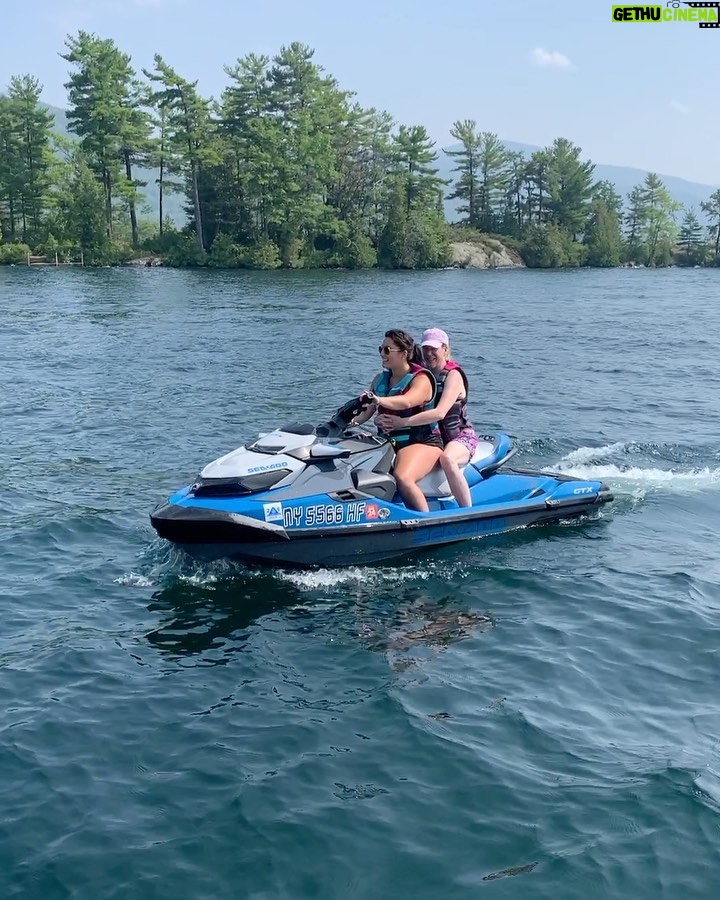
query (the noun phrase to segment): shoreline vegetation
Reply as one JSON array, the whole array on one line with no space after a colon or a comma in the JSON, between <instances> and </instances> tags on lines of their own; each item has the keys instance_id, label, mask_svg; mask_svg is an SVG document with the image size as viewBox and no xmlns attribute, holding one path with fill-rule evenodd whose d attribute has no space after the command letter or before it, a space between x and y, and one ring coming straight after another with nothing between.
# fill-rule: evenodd
<instances>
[{"instance_id":1,"label":"shoreline vegetation","mask_svg":"<svg viewBox=\"0 0 720 900\"><path fill-rule=\"evenodd\" d=\"M594 181L594 166L571 141L563 137L528 157L508 150L496 134L480 130L474 120L456 121L451 128L455 148L441 151L453 160L452 179L438 177L438 153L424 126L397 124L387 112L364 108L313 60L314 50L295 42L271 57L250 54L223 68L229 80L219 99L205 98L158 54L152 68L139 74L113 41L82 31L66 39L63 57L68 62L67 115L70 138L54 132L54 116L40 102L42 87L32 75L16 75L0 99L0 264L162 265L175 267L400 269L525 266L540 268L639 266L720 266L720 188L696 209L680 207L657 175L651 173L623 199L610 181ZM149 219L138 169L152 170L159 195L158 216ZM188 223L179 228L163 211L170 194L183 196ZM455 200L459 221L447 224L442 199Z\"/></svg>"}]
</instances>

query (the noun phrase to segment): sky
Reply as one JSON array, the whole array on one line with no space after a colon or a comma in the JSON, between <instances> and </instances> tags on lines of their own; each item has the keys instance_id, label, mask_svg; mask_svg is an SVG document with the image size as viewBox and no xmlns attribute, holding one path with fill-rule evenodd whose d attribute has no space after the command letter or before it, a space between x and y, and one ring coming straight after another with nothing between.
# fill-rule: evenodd
<instances>
[{"instance_id":1,"label":"sky","mask_svg":"<svg viewBox=\"0 0 720 900\"><path fill-rule=\"evenodd\" d=\"M183 77L197 82L201 94L218 98L229 82L223 68L249 53L272 55L294 40L314 48L314 59L364 106L387 110L399 124L424 126L440 148L454 143L449 131L456 120L473 119L480 130L495 132L501 139L545 146L560 136L570 139L595 163L630 166L712 185L720 185L720 123L716 95L720 65L720 29L700 29L696 23L613 23L610 0L373 0L343 4L342 0L202 0L35 0L29 4L7 3L0 23L0 92L14 75L32 74L43 84L43 101L65 108L68 65L61 57L67 36L85 30L112 41L131 57L135 69L151 68L157 52Z\"/></svg>"}]
</instances>

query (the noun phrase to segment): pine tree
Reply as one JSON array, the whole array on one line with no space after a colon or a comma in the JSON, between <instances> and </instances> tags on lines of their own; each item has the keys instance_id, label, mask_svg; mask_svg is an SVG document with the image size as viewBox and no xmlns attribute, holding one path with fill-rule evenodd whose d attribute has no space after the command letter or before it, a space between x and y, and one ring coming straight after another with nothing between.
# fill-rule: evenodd
<instances>
[{"instance_id":1,"label":"pine tree","mask_svg":"<svg viewBox=\"0 0 720 900\"><path fill-rule=\"evenodd\" d=\"M587 251L585 265L603 267L619 266L622 258L623 243L621 229L622 200L610 182L602 181L594 184L590 215L585 234L584 241Z\"/></svg>"},{"instance_id":2,"label":"pine tree","mask_svg":"<svg viewBox=\"0 0 720 900\"><path fill-rule=\"evenodd\" d=\"M681 224L678 237L679 245L683 252L688 265L701 265L705 259L707 249L703 241L702 228L695 211L693 208L686 211Z\"/></svg>"},{"instance_id":3,"label":"pine tree","mask_svg":"<svg viewBox=\"0 0 720 900\"><path fill-rule=\"evenodd\" d=\"M196 241L199 250L202 254L206 248L200 192L200 180L202 167L216 160L217 146L213 144L214 131L209 109L209 103L197 93L197 82L187 82L157 53L154 57L154 71L143 70L146 77L160 88L151 95L150 102L164 117L167 141L178 161L178 166L186 178L193 213Z\"/></svg>"},{"instance_id":4,"label":"pine tree","mask_svg":"<svg viewBox=\"0 0 720 900\"><path fill-rule=\"evenodd\" d=\"M709 232L714 241L714 259L716 265L720 264L720 188L710 196L709 200L701 203L701 208L710 221Z\"/></svg>"},{"instance_id":5,"label":"pine tree","mask_svg":"<svg viewBox=\"0 0 720 900\"><path fill-rule=\"evenodd\" d=\"M132 179L132 164L149 152L150 118L140 107L143 100L142 88L130 63L130 57L120 51L111 39L101 39L84 31L79 31L77 37L69 37L66 42L68 52L61 56L75 68L66 84L70 106L68 114L69 129L78 135L87 160L103 186L107 233L112 237L113 223L113 201L120 197L127 203L130 215L133 243L137 246L138 238L136 210L137 186Z\"/></svg>"},{"instance_id":6,"label":"pine tree","mask_svg":"<svg viewBox=\"0 0 720 900\"><path fill-rule=\"evenodd\" d=\"M550 202L550 156L547 150L534 151L525 167L525 187L526 209L524 218L527 225L536 224L543 224L548 221L548 209Z\"/></svg>"},{"instance_id":7,"label":"pine tree","mask_svg":"<svg viewBox=\"0 0 720 900\"><path fill-rule=\"evenodd\" d=\"M427 268L446 264L449 254L446 225L442 208L442 187L445 183L437 174L437 168L432 164L438 159L433 144L423 126L406 127L401 125L394 140L394 162L388 219L379 241L378 261L381 266L393 268Z\"/></svg>"},{"instance_id":8,"label":"pine tree","mask_svg":"<svg viewBox=\"0 0 720 900\"><path fill-rule=\"evenodd\" d=\"M441 198L444 182L438 175L438 168L433 165L437 160L437 154L434 149L435 143L429 137L424 126L408 126L401 125L394 140L395 172L404 184L407 215L414 206L421 205L429 201L433 205Z\"/></svg>"},{"instance_id":9,"label":"pine tree","mask_svg":"<svg viewBox=\"0 0 720 900\"><path fill-rule=\"evenodd\" d=\"M447 150L443 152L457 162L452 171L458 173L458 178L454 184L452 192L446 196L448 200L460 200L461 204L456 207L457 211L467 217L466 224L475 228L479 227L479 219L478 198L480 190L478 178L479 162L479 156L482 140L474 120L458 120L453 125L450 131L451 136L462 144L461 149L453 150Z\"/></svg>"},{"instance_id":10,"label":"pine tree","mask_svg":"<svg viewBox=\"0 0 720 900\"><path fill-rule=\"evenodd\" d=\"M585 244L587 249L586 264L590 266L607 267L617 266L621 263L622 249L622 238L618 216L615 210L601 197L597 196L592 202L591 212L585 236Z\"/></svg>"},{"instance_id":11,"label":"pine tree","mask_svg":"<svg viewBox=\"0 0 720 900\"><path fill-rule=\"evenodd\" d=\"M526 195L528 162L521 152L513 152L508 154L508 176L504 206L502 233L517 236L521 234L525 224L527 212L527 199Z\"/></svg>"},{"instance_id":12,"label":"pine tree","mask_svg":"<svg viewBox=\"0 0 720 900\"><path fill-rule=\"evenodd\" d=\"M70 152L70 158L61 168L62 174L57 193L57 215L64 239L69 247L80 249L89 262L104 262L109 249L109 240L105 210L105 196L103 186L98 180L81 147L76 145Z\"/></svg>"},{"instance_id":13,"label":"pine tree","mask_svg":"<svg viewBox=\"0 0 720 900\"><path fill-rule=\"evenodd\" d=\"M550 197L548 205L550 220L568 232L574 240L584 231L590 208L590 199L592 195L592 174L595 166L590 161L580 162L581 149L564 138L557 138L548 150L549 189Z\"/></svg>"},{"instance_id":14,"label":"pine tree","mask_svg":"<svg viewBox=\"0 0 720 900\"><path fill-rule=\"evenodd\" d=\"M0 95L0 225L5 238L14 241L17 236L23 184L21 131L17 107L10 98Z\"/></svg>"},{"instance_id":15,"label":"pine tree","mask_svg":"<svg viewBox=\"0 0 720 900\"><path fill-rule=\"evenodd\" d=\"M680 206L671 196L661 179L654 173L648 173L640 189L640 200L643 210L643 233L646 258L646 265L652 266L668 264L677 234L677 228L674 217Z\"/></svg>"},{"instance_id":16,"label":"pine tree","mask_svg":"<svg viewBox=\"0 0 720 900\"><path fill-rule=\"evenodd\" d=\"M18 157L11 164L16 167L20 197L20 214L22 225L22 240L26 241L31 235L38 236L44 212L48 204L53 158L50 142L54 116L40 105L39 100L42 88L37 79L29 75L11 78L8 98L14 110L17 130Z\"/></svg>"}]
</instances>

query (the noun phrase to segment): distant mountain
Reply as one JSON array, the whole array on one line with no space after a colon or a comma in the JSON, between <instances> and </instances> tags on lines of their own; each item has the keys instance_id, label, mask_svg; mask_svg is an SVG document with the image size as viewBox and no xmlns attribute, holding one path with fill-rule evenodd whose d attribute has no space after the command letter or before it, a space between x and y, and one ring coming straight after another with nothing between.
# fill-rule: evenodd
<instances>
[{"instance_id":1,"label":"distant mountain","mask_svg":"<svg viewBox=\"0 0 720 900\"><path fill-rule=\"evenodd\" d=\"M135 168L133 174L137 180L146 182L146 186L141 189L144 196L148 209L138 212L141 218L157 221L159 213L159 188L156 182L160 170L154 170ZM179 194L167 192L164 196L163 201L164 214L170 217L177 226L181 226L188 220L184 208L184 197ZM55 131L64 136L74 139L75 135L69 131L66 111L44 103L47 110L55 115Z\"/></svg>"},{"instance_id":2,"label":"distant mountain","mask_svg":"<svg viewBox=\"0 0 720 900\"><path fill-rule=\"evenodd\" d=\"M692 207L700 214L700 203L707 200L720 185L708 185L689 181L675 176L657 173L674 199L688 209ZM628 193L636 186L643 182L649 171L630 167L600 164L595 163L594 176L595 181L607 180L613 183L617 192L625 199ZM439 175L445 179L456 180L456 175L451 171L456 163L454 159L441 152L438 161ZM521 153L528 158L542 147L504 140L504 144L508 150ZM457 201L445 201L445 212L449 221L455 221L459 218L455 208ZM462 146L458 144L444 148L448 150L457 150Z\"/></svg>"},{"instance_id":3,"label":"distant mountain","mask_svg":"<svg viewBox=\"0 0 720 900\"><path fill-rule=\"evenodd\" d=\"M52 106L48 104L40 104L46 108L48 112L52 113L55 117L54 130L66 137L74 137L68 130L68 123L66 111L60 108Z\"/></svg>"}]
</instances>

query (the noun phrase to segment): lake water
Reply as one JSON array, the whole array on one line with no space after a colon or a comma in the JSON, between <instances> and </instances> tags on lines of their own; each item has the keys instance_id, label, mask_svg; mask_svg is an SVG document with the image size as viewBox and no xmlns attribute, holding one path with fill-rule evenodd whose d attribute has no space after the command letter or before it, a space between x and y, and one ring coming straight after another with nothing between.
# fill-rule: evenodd
<instances>
[{"instance_id":1,"label":"lake water","mask_svg":"<svg viewBox=\"0 0 720 900\"><path fill-rule=\"evenodd\" d=\"M720 888L720 371L720 270L546 272L294 273L0 268L0 616L0 898L121 898L516 898L712 898ZM522 465L552 467L609 482L617 498L594 523L519 531L379 567L293 573L193 562L157 539L147 517L153 505L222 453L287 419L322 420L379 371L377 347L387 327L446 328L471 379L471 416L481 430L501 427L516 437Z\"/></svg>"}]
</instances>

